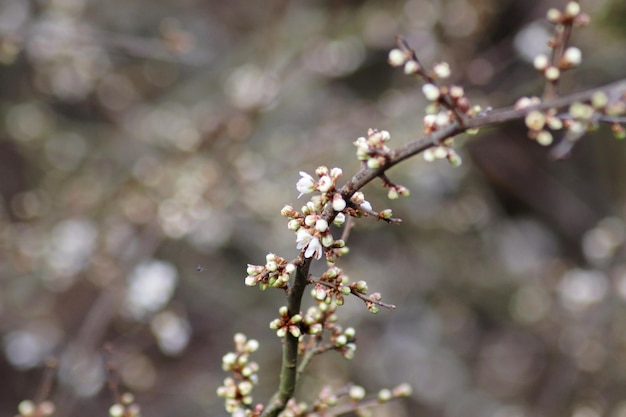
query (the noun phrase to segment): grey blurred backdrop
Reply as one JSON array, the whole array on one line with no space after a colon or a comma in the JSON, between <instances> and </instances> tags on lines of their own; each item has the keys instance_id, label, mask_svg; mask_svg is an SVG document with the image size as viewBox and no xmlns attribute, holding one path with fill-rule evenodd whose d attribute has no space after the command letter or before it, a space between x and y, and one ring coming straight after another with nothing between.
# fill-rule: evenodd
<instances>
[{"instance_id":1,"label":"grey blurred backdrop","mask_svg":"<svg viewBox=\"0 0 626 417\"><path fill-rule=\"evenodd\" d=\"M473 103L496 107L512 105L518 96L542 93L542 79L532 67L532 57L543 51L551 29L544 18L547 9L565 2L530 0L270 1L134 0L1 0L0 17L0 415L15 415L18 401L36 396L48 356L61 359L51 396L60 416L106 415L113 398L107 388L106 362L114 363L124 387L134 392L145 416L226 416L215 391L222 381L221 356L232 348L232 334L240 330L262 342L256 358L262 367L255 400L265 402L276 386L281 344L267 325L284 301L284 294L244 287L246 263L263 263L268 251L290 259L296 255L295 238L278 212L286 202L300 207L295 186L300 169L312 173L319 164L342 167L347 178L359 168L352 142L371 128L390 130L394 148L420 137L424 103L419 84L385 63L396 34L404 34L426 65L446 60ZM323 383L339 388L351 380L373 391L407 381L415 387L411 398L376 408L376 416L489 417L626 416L626 264L625 251L626 143L615 140L606 128L584 137L567 160L552 161L547 150L526 139L523 125L514 123L460 140L464 164L459 168L415 158L390 171L390 178L410 188L411 197L390 202L377 184L364 189L376 209L391 208L405 222L397 227L366 219L358 221L350 239L351 253L339 263L352 279L364 279L398 309L372 316L357 299L348 299L339 322L356 327L359 344L355 359L349 363L333 352L315 359L299 393L309 399ZM626 75L625 8L623 1L581 1L594 20L588 28L574 31L573 42L583 50L583 67L563 76L563 91L575 91L614 80Z\"/></svg>"}]
</instances>

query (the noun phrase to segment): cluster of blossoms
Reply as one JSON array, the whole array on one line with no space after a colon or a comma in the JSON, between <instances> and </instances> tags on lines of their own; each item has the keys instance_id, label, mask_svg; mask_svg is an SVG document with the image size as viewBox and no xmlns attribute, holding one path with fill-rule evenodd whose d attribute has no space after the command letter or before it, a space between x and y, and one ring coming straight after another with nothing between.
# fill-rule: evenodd
<instances>
[{"instance_id":1,"label":"cluster of blossoms","mask_svg":"<svg viewBox=\"0 0 626 417\"><path fill-rule=\"evenodd\" d=\"M109 415L112 417L140 417L141 413L140 410L140 406L135 402L135 398L133 394L127 392L121 395L119 401L111 406L109 410Z\"/></svg>"},{"instance_id":2,"label":"cluster of blossoms","mask_svg":"<svg viewBox=\"0 0 626 417\"><path fill-rule=\"evenodd\" d=\"M621 116L626 114L626 104L621 96L610 99L604 92L599 92L593 95L589 103L576 102L571 104L565 113L558 114L557 109L533 110L528 113L525 118L525 123L529 131L528 136L542 145L547 146L553 143L553 137L551 131L566 130L565 138L571 141L575 141L588 131L595 130L598 126L600 121L608 118ZM522 97L517 101L515 107L519 109L540 104L541 100L537 97ZM625 136L624 127L616 121L610 124L616 137L621 138Z\"/></svg>"},{"instance_id":3,"label":"cluster of blossoms","mask_svg":"<svg viewBox=\"0 0 626 417\"><path fill-rule=\"evenodd\" d=\"M615 137L622 138L626 137L626 133L619 117L626 114L626 104L623 97L609 97L605 92L596 92L588 102L576 102L571 104L566 112L559 113L557 107L544 110L530 110L525 117L525 123L528 129L528 137L547 147L554 142L552 131L565 130L564 140L559 145L566 151L580 138L587 132L596 129L601 121L610 123ZM534 61L534 67L542 72L547 81L547 85L553 87L552 94L562 72L577 66L582 62L582 53L578 48L566 45L569 29L573 26L583 26L589 24L589 16L581 11L579 3L575 1L569 1L565 6L563 10L551 9L547 12L547 19L556 26L554 38L549 41L549 45L552 50L552 60L545 54L538 55ZM535 106L541 104L542 100L537 97L523 97L517 100L515 106L518 110Z\"/></svg>"},{"instance_id":4,"label":"cluster of blossoms","mask_svg":"<svg viewBox=\"0 0 626 417\"><path fill-rule=\"evenodd\" d=\"M536 69L541 72L549 82L555 82L560 78L562 71L573 68L581 64L582 60L582 54L579 48L573 47L564 48L566 28L573 25L580 26L584 26L588 24L590 20L588 15L581 12L580 4L576 1L570 1L565 6L563 11L553 8L548 10L547 15L547 20L556 25L556 36L549 42L549 46L555 51L560 51L556 54L553 54L555 58L553 63L546 54L541 54L535 57L533 64Z\"/></svg>"},{"instance_id":5,"label":"cluster of blossoms","mask_svg":"<svg viewBox=\"0 0 626 417\"><path fill-rule=\"evenodd\" d=\"M224 371L231 373L231 376L227 377L217 391L218 396L225 398L225 407L227 412L234 416L242 416L257 415L258 413L248 413L252 404L253 400L251 393L253 388L258 382L258 376L257 374L259 367L257 363L250 360L250 355L258 349L259 345L258 341L252 339L248 339L243 333L238 333L234 336L235 346L235 351L227 353L222 359L222 367Z\"/></svg>"},{"instance_id":6,"label":"cluster of blossoms","mask_svg":"<svg viewBox=\"0 0 626 417\"><path fill-rule=\"evenodd\" d=\"M483 111L480 106L471 106L469 100L466 96L463 87L456 85L439 85L437 80L447 80L451 74L450 65L445 62L435 64L431 72L426 72L417 59L415 52L404 43L400 42L400 47L390 51L388 61L392 66L397 67L403 66L406 75L416 75L422 78L425 82L421 89L425 97L429 101L423 121L424 129L424 134L428 135L456 123L463 125L465 118L475 116ZM454 166L459 166L463 161L453 148L454 140L450 138L439 145L425 151L423 155L425 160L430 162L440 159L446 159ZM466 129L467 134L476 134L478 129Z\"/></svg>"},{"instance_id":7,"label":"cluster of blossoms","mask_svg":"<svg viewBox=\"0 0 626 417\"><path fill-rule=\"evenodd\" d=\"M427 149L423 152L423 157L425 161L430 162L434 161L438 159L445 159L449 161L453 166L459 166L462 164L462 160L459 154L454 150L453 145L454 144L453 139L449 138L444 141L441 145L432 147Z\"/></svg>"},{"instance_id":8,"label":"cluster of blossoms","mask_svg":"<svg viewBox=\"0 0 626 417\"><path fill-rule=\"evenodd\" d=\"M344 296L351 294L351 289L348 285L348 277L344 275L342 269L333 265L323 274L315 284L311 292L312 297L316 300L330 305L333 301L338 305L343 305L344 301Z\"/></svg>"},{"instance_id":9,"label":"cluster of blossoms","mask_svg":"<svg viewBox=\"0 0 626 417\"><path fill-rule=\"evenodd\" d=\"M267 254L265 265L248 264L245 282L247 286L258 286L262 289L271 288L289 289L291 276L304 259L320 259L324 256L329 268L320 278L307 277L308 282L313 284L311 294L318 305L309 308L305 314L290 312L286 306L279 308L279 317L271 321L270 326L281 339L290 336L297 339L299 352L302 356L308 353L316 354L331 350L337 351L350 360L356 351L354 328L343 328L336 323L336 309L344 303L344 297L352 293L362 300L371 312L378 313L378 306L395 307L380 302L381 296L378 292L367 296L368 288L364 281L350 282L341 269L335 266L337 259L349 252L343 239L335 239L331 232L329 222L339 227L345 223L347 216L357 217L372 216L389 221L400 221L392 218L392 210L374 211L362 192L357 191L346 197L337 189L337 182L342 174L342 169L320 166L315 171L315 177L302 171L296 185L300 195L315 193L299 211L288 205L283 207L280 214L289 219L288 228L296 233L296 246L301 252L300 257L291 262L273 253ZM251 392L257 381L256 373L258 366L247 358L258 347L258 343L238 333L235 337L236 351L223 356L223 369L232 373L218 390L218 394L226 399L226 410L233 416L256 416L262 412L262 405L253 408ZM369 129L367 138L360 138L355 142L358 158L372 168L377 168L385 164L390 151L385 144L390 138L389 132ZM390 198L410 195L406 187L391 183L385 176L381 176ZM329 336L328 341L323 344L323 334L326 330Z\"/></svg>"},{"instance_id":10,"label":"cluster of blossoms","mask_svg":"<svg viewBox=\"0 0 626 417\"><path fill-rule=\"evenodd\" d=\"M336 309L338 307L336 303L324 304L326 303L318 303L318 305L310 307L304 315L302 322L302 327L307 334L314 337L308 340L302 339L299 345L300 352L303 353L311 349L315 349L317 353L329 350L335 350L342 354L346 359L352 359L356 350L356 332L354 328L350 327L345 329L337 323ZM330 334L330 344L313 346L320 341L320 336L323 330L327 330Z\"/></svg>"},{"instance_id":11,"label":"cluster of blossoms","mask_svg":"<svg viewBox=\"0 0 626 417\"><path fill-rule=\"evenodd\" d=\"M360 160L365 162L370 169L376 169L385 165L390 154L390 149L385 144L391 137L388 131L383 130L379 131L375 129L368 129L368 138L360 137L353 143L357 148L357 158Z\"/></svg>"},{"instance_id":12,"label":"cluster of blossoms","mask_svg":"<svg viewBox=\"0 0 626 417\"><path fill-rule=\"evenodd\" d=\"M316 169L317 180L305 172L300 172L301 177L295 186L300 193L299 196L317 191L319 195L313 196L307 204L298 212L291 206L287 205L281 210L281 214L289 219L288 228L296 233L297 249L304 250L304 257L319 259L326 253L327 258L332 258L343 255L348 251L343 241L335 241L331 233L328 221L323 214L324 207L330 202L334 211L333 222L337 225L342 225L346 218L343 212L348 205L340 193L336 192L336 184L343 171L339 168L329 169L323 165Z\"/></svg>"},{"instance_id":13,"label":"cluster of blossoms","mask_svg":"<svg viewBox=\"0 0 626 417\"><path fill-rule=\"evenodd\" d=\"M298 338L301 336L302 332L300 327L300 323L302 320L302 314L296 314L290 317L287 306L282 306L279 310L279 318L275 319L270 322L270 328L276 331L277 336L281 338L285 337L289 332L293 337Z\"/></svg>"},{"instance_id":14,"label":"cluster of blossoms","mask_svg":"<svg viewBox=\"0 0 626 417\"><path fill-rule=\"evenodd\" d=\"M285 417L303 417L313 415L337 415L337 408L341 407L342 415L354 410L359 415L369 415L366 411L367 407L385 403L395 398L407 397L411 395L412 391L411 387L407 384L401 384L392 389L382 389L372 396L368 396L365 389L362 386L351 384L339 390L334 390L329 386L322 387L318 396L310 406L304 402L297 402L293 399L288 402L287 406L280 416Z\"/></svg>"},{"instance_id":15,"label":"cluster of blossoms","mask_svg":"<svg viewBox=\"0 0 626 417\"><path fill-rule=\"evenodd\" d=\"M272 253L269 253L266 257L266 265L256 265L248 264L247 271L247 276L245 279L245 285L252 286L259 284L260 288L264 290L269 287L282 288L287 287L290 278L290 274L295 271L295 265Z\"/></svg>"}]
</instances>

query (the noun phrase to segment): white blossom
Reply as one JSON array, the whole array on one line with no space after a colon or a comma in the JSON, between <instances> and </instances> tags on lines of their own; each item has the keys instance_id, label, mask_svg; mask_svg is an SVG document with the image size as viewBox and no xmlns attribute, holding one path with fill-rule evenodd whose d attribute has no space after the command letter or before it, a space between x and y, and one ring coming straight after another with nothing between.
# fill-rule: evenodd
<instances>
[{"instance_id":1,"label":"white blossom","mask_svg":"<svg viewBox=\"0 0 626 417\"><path fill-rule=\"evenodd\" d=\"M346 203L344 199L338 194L336 194L333 199L332 206L334 210L340 212L344 210L346 206Z\"/></svg>"},{"instance_id":2,"label":"white blossom","mask_svg":"<svg viewBox=\"0 0 626 417\"><path fill-rule=\"evenodd\" d=\"M323 249L321 244L318 238L312 235L309 231L304 228L298 230L296 238L297 249L302 249L306 248L304 256L309 259L315 255L315 259L320 259L323 253Z\"/></svg>"},{"instance_id":3,"label":"white blossom","mask_svg":"<svg viewBox=\"0 0 626 417\"><path fill-rule=\"evenodd\" d=\"M329 175L323 175L320 179L319 181L318 190L323 193L327 192L334 186L333 181Z\"/></svg>"},{"instance_id":4,"label":"white blossom","mask_svg":"<svg viewBox=\"0 0 626 417\"><path fill-rule=\"evenodd\" d=\"M305 172L301 171L299 172L301 177L298 181L296 185L297 189L300 193L298 197L299 199L303 194L307 194L315 191L315 183L314 178Z\"/></svg>"},{"instance_id":5,"label":"white blossom","mask_svg":"<svg viewBox=\"0 0 626 417\"><path fill-rule=\"evenodd\" d=\"M315 227L317 231L321 232L325 232L328 228L328 222L324 219L318 219L315 224Z\"/></svg>"}]
</instances>

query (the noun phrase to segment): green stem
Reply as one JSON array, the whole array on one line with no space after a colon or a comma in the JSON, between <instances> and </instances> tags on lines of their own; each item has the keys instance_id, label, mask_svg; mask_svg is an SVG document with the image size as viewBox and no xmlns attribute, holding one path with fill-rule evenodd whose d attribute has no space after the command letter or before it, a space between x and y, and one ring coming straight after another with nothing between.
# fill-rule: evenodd
<instances>
[{"instance_id":1,"label":"green stem","mask_svg":"<svg viewBox=\"0 0 626 417\"><path fill-rule=\"evenodd\" d=\"M280 378L279 389L270 402L260 417L276 417L286 406L288 400L292 398L295 391L297 380L298 356L298 347L299 339L287 332L283 345L283 354ZM307 283L311 259L306 259L297 268L293 285L288 294L288 313L290 318L300 313L301 307L301 303Z\"/></svg>"}]
</instances>

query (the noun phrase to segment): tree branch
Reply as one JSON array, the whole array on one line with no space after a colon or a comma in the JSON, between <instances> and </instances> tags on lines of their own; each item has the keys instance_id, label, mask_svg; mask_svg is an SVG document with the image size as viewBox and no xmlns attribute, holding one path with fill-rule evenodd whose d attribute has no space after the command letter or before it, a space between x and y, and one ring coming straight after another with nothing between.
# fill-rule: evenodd
<instances>
[{"instance_id":1,"label":"tree branch","mask_svg":"<svg viewBox=\"0 0 626 417\"><path fill-rule=\"evenodd\" d=\"M403 161L412 157L433 146L438 146L445 140L464 132L468 129L487 127L523 119L529 112L536 110L559 109L576 102L588 102L597 93L602 92L611 98L626 96L626 78L604 86L568 95L536 105L518 109L512 107L493 111L463 120L463 126L457 121L431 134L415 140L392 152L384 165L375 169L370 169L365 166L347 183L339 190L347 202L352 195L374 179L384 174L387 170ZM285 408L288 401L294 396L298 373L298 338L287 332L283 346L283 355L279 390L275 393L261 417L275 417ZM309 270L312 260L299 258L293 285L288 293L288 309L289 317L300 313L302 299L308 280ZM328 204L322 216L330 222L337 215ZM376 302L376 304L389 308L394 306Z\"/></svg>"},{"instance_id":2,"label":"tree branch","mask_svg":"<svg viewBox=\"0 0 626 417\"><path fill-rule=\"evenodd\" d=\"M457 135L468 129L487 127L522 119L530 112L534 110L544 110L564 107L576 102L587 102L597 93L602 92L611 97L626 95L626 79L622 79L611 84L563 96L557 99L521 109L511 107L493 111L486 114L465 120L463 127L456 122L431 134L418 139L393 152L385 165L375 169L364 167L348 182L339 190L346 200L371 181L399 163L433 146L439 145L446 139Z\"/></svg>"},{"instance_id":3,"label":"tree branch","mask_svg":"<svg viewBox=\"0 0 626 417\"><path fill-rule=\"evenodd\" d=\"M283 344L283 354L279 386L279 390L275 393L266 410L262 413L261 417L276 417L285 407L289 399L293 397L297 381L298 349L299 338L294 336L288 331ZM296 270L294 282L288 294L288 313L290 318L300 313L303 294L307 284L310 266L312 258L302 260Z\"/></svg>"}]
</instances>

